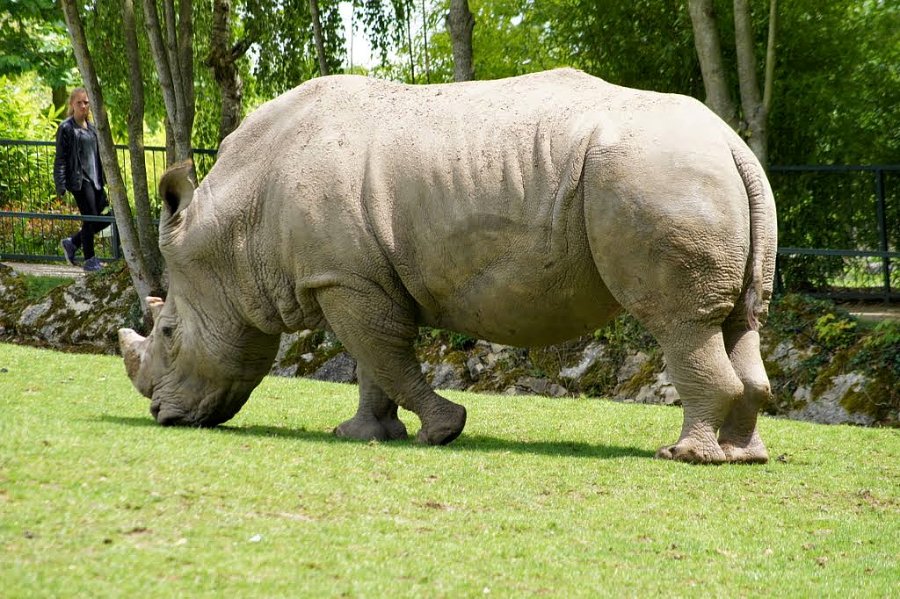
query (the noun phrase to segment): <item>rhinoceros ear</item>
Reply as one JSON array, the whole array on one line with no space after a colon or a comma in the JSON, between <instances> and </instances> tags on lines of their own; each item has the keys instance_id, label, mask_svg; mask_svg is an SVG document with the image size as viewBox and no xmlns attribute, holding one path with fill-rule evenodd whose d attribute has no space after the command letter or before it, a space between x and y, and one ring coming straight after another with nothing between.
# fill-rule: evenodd
<instances>
[{"instance_id":1,"label":"rhinoceros ear","mask_svg":"<svg viewBox=\"0 0 900 599\"><path fill-rule=\"evenodd\" d=\"M161 178L159 186L159 193L165 209L170 217L174 216L183 211L191 202L195 187L193 182L194 176L194 167L191 160L185 160L169 168Z\"/></svg>"}]
</instances>

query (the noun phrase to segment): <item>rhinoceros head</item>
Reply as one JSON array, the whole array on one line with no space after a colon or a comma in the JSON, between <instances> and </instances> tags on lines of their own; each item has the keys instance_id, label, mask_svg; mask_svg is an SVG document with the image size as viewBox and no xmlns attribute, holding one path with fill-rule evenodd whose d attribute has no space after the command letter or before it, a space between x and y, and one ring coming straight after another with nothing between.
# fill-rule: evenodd
<instances>
[{"instance_id":1,"label":"rhinoceros head","mask_svg":"<svg viewBox=\"0 0 900 599\"><path fill-rule=\"evenodd\" d=\"M228 262L227 257L215 257L219 249L209 246L213 234L204 233L195 216L183 214L193 195L193 188L188 177L189 168L180 167L167 172L160 184L160 192L164 202L160 223L160 247L167 264L170 284L167 298L148 297L146 301L154 325L147 338L130 329L119 329L119 342L128 375L139 392L151 400L151 413L162 425L214 426L229 419L239 410L268 371L277 349L277 337L261 332L243 321L227 286L217 262Z\"/></svg>"}]
</instances>

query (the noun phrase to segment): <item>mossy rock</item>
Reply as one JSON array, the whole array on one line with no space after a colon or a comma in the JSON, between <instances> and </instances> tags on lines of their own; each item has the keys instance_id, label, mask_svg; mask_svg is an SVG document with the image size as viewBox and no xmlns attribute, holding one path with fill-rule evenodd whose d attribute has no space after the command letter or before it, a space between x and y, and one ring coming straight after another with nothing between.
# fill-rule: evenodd
<instances>
[{"instance_id":1,"label":"mossy rock","mask_svg":"<svg viewBox=\"0 0 900 599\"><path fill-rule=\"evenodd\" d=\"M4 264L0 264L0 333L4 336L13 336L16 331L16 322L20 313L27 305L28 286L26 278Z\"/></svg>"},{"instance_id":2,"label":"mossy rock","mask_svg":"<svg viewBox=\"0 0 900 599\"><path fill-rule=\"evenodd\" d=\"M332 333L321 330L302 331L297 340L286 350L284 355L278 362L279 369L288 369L292 366L296 366L295 376L307 376L311 375L332 358L345 350L343 346ZM312 354L312 359L308 360L303 357Z\"/></svg>"},{"instance_id":3,"label":"mossy rock","mask_svg":"<svg viewBox=\"0 0 900 599\"><path fill-rule=\"evenodd\" d=\"M898 426L900 405L900 323L884 322L876 326L859 324L847 312L829 302L790 294L773 300L767 325L761 331L764 358L774 394L762 411L781 416L802 410L832 388L834 378L858 372L865 379L840 398L840 406L851 414L863 414L879 425ZM488 367L484 359L491 347L465 336L439 329L421 329L416 345L418 360L436 365L444 363L468 373L469 360L475 356L486 366L476 381L466 380L468 390L501 393L524 377L546 378L577 394L592 396L634 396L662 370L662 353L654 340L632 316L621 315L592 336L559 345L528 350L509 348L497 353L497 362ZM0 335L13 341L79 351L117 353L117 329L125 326L147 333L125 263L119 261L99 272L53 289L37 300L29 299L29 279L0 264ZM310 375L344 349L332 336L320 331L306 335L287 351L281 366L297 365L297 376ZM601 342L606 350L579 379L559 378L560 368L576 365L590 342ZM788 368L769 358L773 349L784 342L801 351L795 363ZM640 350L649 358L626 382L617 381L623 362Z\"/></svg>"},{"instance_id":4,"label":"mossy rock","mask_svg":"<svg viewBox=\"0 0 900 599\"><path fill-rule=\"evenodd\" d=\"M63 349L75 349L86 352L114 354L118 352L118 329L123 327L140 328L140 310L138 297L133 288L129 273L122 263L116 263L99 272L81 277L68 284L56 287L37 302L20 305L14 326L17 340Z\"/></svg>"},{"instance_id":5,"label":"mossy rock","mask_svg":"<svg viewBox=\"0 0 900 599\"><path fill-rule=\"evenodd\" d=\"M661 350L649 352L648 358L640 367L637 373L629 379L621 384L616 391L617 396L632 397L637 395L642 388L655 382L658 374L664 369L663 357Z\"/></svg>"},{"instance_id":6,"label":"mossy rock","mask_svg":"<svg viewBox=\"0 0 900 599\"><path fill-rule=\"evenodd\" d=\"M571 341L556 345L534 348L529 350L528 357L533 369L532 375L541 378L546 378L552 382L567 387L573 384L571 380L562 378L558 375L562 369L577 364L582 357L585 349L592 340L588 337L582 337Z\"/></svg>"}]
</instances>

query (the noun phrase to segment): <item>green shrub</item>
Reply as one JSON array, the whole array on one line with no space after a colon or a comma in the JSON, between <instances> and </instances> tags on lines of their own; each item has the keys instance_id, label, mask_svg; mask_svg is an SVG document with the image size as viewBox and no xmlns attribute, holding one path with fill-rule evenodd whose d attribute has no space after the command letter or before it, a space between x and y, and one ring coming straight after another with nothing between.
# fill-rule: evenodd
<instances>
[{"instance_id":1,"label":"green shrub","mask_svg":"<svg viewBox=\"0 0 900 599\"><path fill-rule=\"evenodd\" d=\"M464 351L472 348L478 340L463 333L443 329L426 327L420 327L419 336L420 343L423 341L440 341L447 345L449 349L456 351Z\"/></svg>"},{"instance_id":2,"label":"green shrub","mask_svg":"<svg viewBox=\"0 0 900 599\"><path fill-rule=\"evenodd\" d=\"M831 349L835 349L852 343L856 336L856 322L847 318L839 317L833 313L829 313L817 319L814 326L817 341L824 347Z\"/></svg>"},{"instance_id":3,"label":"green shrub","mask_svg":"<svg viewBox=\"0 0 900 599\"><path fill-rule=\"evenodd\" d=\"M767 413L780 414L803 407L792 395L801 386L809 387L813 398L818 397L832 386L834 377L856 371L865 376L866 381L859 392L850 392L842 404L849 412L868 414L877 424L896 425L900 414L900 324L895 321L884 321L872 327L866 327L846 311L828 301L815 299L797 293L776 297L772 304L768 326L762 330L763 336L777 342L790 341L795 347L807 349L809 353L791 372L783 372L775 363L767 362L766 367L773 385L774 396L772 404L763 408Z\"/></svg>"},{"instance_id":4,"label":"green shrub","mask_svg":"<svg viewBox=\"0 0 900 599\"><path fill-rule=\"evenodd\" d=\"M613 361L620 361L632 350L648 351L659 347L651 334L631 315L623 312L604 327L596 330L593 335L595 340L606 343L609 356Z\"/></svg>"}]
</instances>

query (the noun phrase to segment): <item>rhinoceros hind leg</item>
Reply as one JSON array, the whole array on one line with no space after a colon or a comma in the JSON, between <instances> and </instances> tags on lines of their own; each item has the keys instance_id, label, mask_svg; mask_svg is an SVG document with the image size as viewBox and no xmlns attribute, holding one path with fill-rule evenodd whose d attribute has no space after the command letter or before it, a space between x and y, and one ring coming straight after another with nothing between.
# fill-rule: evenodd
<instances>
[{"instance_id":1,"label":"rhinoceros hind leg","mask_svg":"<svg viewBox=\"0 0 900 599\"><path fill-rule=\"evenodd\" d=\"M718 442L716 434L734 404L743 394L744 387L731 365L725 346L721 330L717 327L684 324L660 340L684 408L684 419L680 438L674 445L661 448L656 457L696 463L724 463L728 457Z\"/></svg>"},{"instance_id":2,"label":"rhinoceros hind leg","mask_svg":"<svg viewBox=\"0 0 900 599\"><path fill-rule=\"evenodd\" d=\"M357 366L357 376L359 383L359 406L355 416L339 425L334 431L335 436L361 440L374 440L383 441L407 439L407 431L405 425L397 416L398 407L376 383L363 367Z\"/></svg>"},{"instance_id":3,"label":"rhinoceros hind leg","mask_svg":"<svg viewBox=\"0 0 900 599\"><path fill-rule=\"evenodd\" d=\"M318 290L316 298L329 324L343 344L356 359L362 370L370 374L374 383L391 401L415 413L422 425L416 440L433 445L446 444L458 437L466 423L466 411L463 406L453 403L434 393L422 373L412 345L419 328L413 316L412 299L403 297L404 291L396 290L390 297L382 286L357 280L354 287L333 286ZM352 436L372 428L372 419L365 415L360 419L354 418L338 427L336 434ZM366 403L372 401L372 396L361 394L360 410L368 410ZM380 424L385 425L385 418L376 418ZM394 417L388 415L387 422L393 423ZM378 414L385 416L383 408Z\"/></svg>"},{"instance_id":4,"label":"rhinoceros hind leg","mask_svg":"<svg viewBox=\"0 0 900 599\"><path fill-rule=\"evenodd\" d=\"M768 452L758 433L757 420L759 410L771 394L769 381L761 358L758 331L744 330L733 332L726 331L725 340L734 369L744 386L744 393L733 405L720 429L718 441L729 462L756 463L766 463L768 459Z\"/></svg>"}]
</instances>

